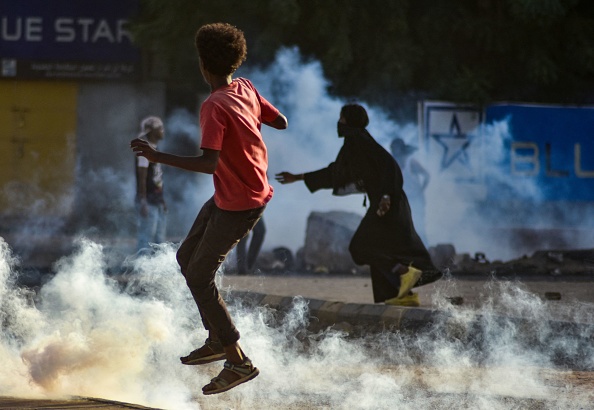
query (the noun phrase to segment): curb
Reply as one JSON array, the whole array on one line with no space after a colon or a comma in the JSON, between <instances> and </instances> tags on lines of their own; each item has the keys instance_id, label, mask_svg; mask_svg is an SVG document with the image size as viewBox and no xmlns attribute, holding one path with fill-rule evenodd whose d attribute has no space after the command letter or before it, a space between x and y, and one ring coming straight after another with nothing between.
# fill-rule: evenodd
<instances>
[{"instance_id":1,"label":"curb","mask_svg":"<svg viewBox=\"0 0 594 410\"><path fill-rule=\"evenodd\" d=\"M248 291L226 291L223 296L232 303L238 302L254 306L266 307L282 314L291 310L297 299L303 300L308 307L309 327L313 331L331 328L344 331L350 335L367 335L374 332L397 331L407 334L419 334L436 331L445 338L476 347L484 344L497 332L512 332L518 344L532 350L545 352L550 351L551 346L565 346L568 337L572 342L572 349L556 348L551 361L556 364L586 371L594 371L594 364L589 357L594 340L594 324L505 316L499 315L465 314L460 318L447 311L415 307L403 307L375 304L361 304L337 302L305 298L298 296L292 297L262 294Z\"/></svg>"},{"instance_id":2,"label":"curb","mask_svg":"<svg viewBox=\"0 0 594 410\"><path fill-rule=\"evenodd\" d=\"M345 323L355 326L363 326L376 329L395 329L418 330L435 323L443 321L448 314L445 312L433 309L413 307L404 307L376 304L367 304L347 303L308 298L270 295L247 291L238 291L234 290L226 292L226 299L238 298L245 303L267 307L282 312L287 312L294 305L296 298L304 300L307 306L310 319L319 327L325 327Z\"/></svg>"}]
</instances>

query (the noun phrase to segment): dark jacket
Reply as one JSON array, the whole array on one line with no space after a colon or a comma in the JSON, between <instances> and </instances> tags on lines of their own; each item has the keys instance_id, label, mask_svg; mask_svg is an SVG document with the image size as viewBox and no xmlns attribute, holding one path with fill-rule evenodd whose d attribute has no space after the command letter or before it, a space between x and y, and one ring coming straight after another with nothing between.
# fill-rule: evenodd
<instances>
[{"instance_id":1,"label":"dark jacket","mask_svg":"<svg viewBox=\"0 0 594 410\"><path fill-rule=\"evenodd\" d=\"M335 161L325 168L304 175L305 184L312 193L320 189L332 189L334 195L342 195L359 192L365 193L369 199L370 205L351 241L349 249L355 263L362 265L370 265L375 301L380 302L399 293L385 278L391 271L395 264L412 265L421 270L435 270L428 251L415 230L408 200L403 190L403 179L401 169L390 153L374 140L366 129L350 127L350 131L345 137L344 143ZM382 195L389 195L391 199L391 209L381 218L376 214Z\"/></svg>"}]
</instances>

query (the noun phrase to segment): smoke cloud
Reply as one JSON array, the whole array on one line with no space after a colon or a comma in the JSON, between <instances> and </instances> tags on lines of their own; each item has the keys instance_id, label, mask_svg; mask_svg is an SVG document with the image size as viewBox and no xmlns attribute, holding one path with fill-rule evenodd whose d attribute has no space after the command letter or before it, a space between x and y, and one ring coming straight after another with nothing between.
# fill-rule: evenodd
<instances>
[{"instance_id":1,"label":"smoke cloud","mask_svg":"<svg viewBox=\"0 0 594 410\"><path fill-rule=\"evenodd\" d=\"M297 296L286 314L238 300L231 300L230 312L242 334L241 345L262 373L254 381L222 395L203 397L199 389L220 371L220 363L202 366L182 366L178 358L200 345L205 338L194 303L175 262L175 246L168 244L155 247L153 254L128 259L126 282L106 274L105 251L98 243L82 238L77 241L76 251L56 262L54 276L35 296L14 286L14 277L19 274L18 262L4 242L0 242L0 313L2 328L0 339L0 395L53 398L73 396L88 396L172 409L229 408L313 408L384 409L400 406L492 409L509 407L510 397L520 400L544 400L543 408L585 408L590 399L587 391L571 390L561 394L547 383L545 369L552 368L559 352L579 353L585 369L594 367L594 352L591 344L562 332L554 332L546 320L550 315L547 306L535 296L525 293L519 285L490 283L484 290L487 303L478 313L483 317L477 322L475 312L446 305L440 307L450 315L425 331L414 333L391 331L358 336L329 328L313 333L308 328L310 320L306 300ZM509 318L520 315L536 325L537 343L511 319L500 320L501 315ZM442 284L443 293L456 283L445 280ZM572 311L585 314L589 309L572 306ZM437 291L434 302L443 300Z\"/></svg>"},{"instance_id":2,"label":"smoke cloud","mask_svg":"<svg viewBox=\"0 0 594 410\"><path fill-rule=\"evenodd\" d=\"M580 358L585 369L594 368L594 350L573 336L554 331L546 321L552 314L547 305L517 284L488 283L483 291L486 304L477 312L439 304L456 284L448 280L441 281L432 301L451 316L425 332L413 334L386 330L379 334L356 336L334 329L310 332L306 300L297 296L287 314L235 300L229 308L242 334L241 344L262 373L256 380L222 395L204 399L199 389L220 371L220 363L204 366L181 366L178 359L200 345L206 337L195 306L175 260L176 242L154 246L153 254L129 256L123 263L123 276L112 276L110 269L111 250L84 236L74 242L74 250L53 263L51 278L36 292L17 286L17 280L23 273L21 261L0 237L0 395L36 397L90 396L172 409L229 408L313 408L382 409L395 407L509 409L509 397L546 399L541 408L587 408L592 401L588 394L577 390L563 392L548 385L541 369L549 369L558 362L559 352L568 352ZM334 130L343 101L329 96L320 63L302 61L296 49L281 50L274 65L260 69L245 68L238 74L251 78L262 94L275 103L289 118L290 128L286 132L265 128L263 134L269 149L270 177L281 171L304 172L318 169L333 161L342 143ZM311 211L344 210L363 214L363 195L335 198L328 192L309 193L302 183L282 186L273 182L276 193L265 214L268 228L265 247L286 246L295 250L303 244L307 217ZM429 157L423 160L434 177L427 193L429 242L451 242L463 250L504 250L489 238L475 234L473 226L480 224L463 194L447 181L440 181ZM211 177L169 172L166 180L170 203L173 237L185 234L202 203L212 195ZM197 149L198 132L196 115L179 109L166 118L167 147L184 153ZM416 146L416 125L396 123L379 108L367 106L371 118L370 133L386 148L396 134ZM106 170L96 178L122 187L121 200L132 202L133 174ZM495 156L510 135L504 122L485 130ZM499 317L527 317L537 328L538 341L551 348L537 349L516 322ZM591 321L591 305L569 304L564 317L576 321ZM537 197L538 187L514 187ZM502 175L496 167L488 173Z\"/></svg>"},{"instance_id":3,"label":"smoke cloud","mask_svg":"<svg viewBox=\"0 0 594 410\"><path fill-rule=\"evenodd\" d=\"M538 250L509 241L501 241L499 236L488 229L495 227L521 225L517 220L510 220L510 208L516 200L538 204L542 202L542 191L533 179L510 179L506 158L512 138L508 120L485 125L468 133L477 135L466 152L469 162L454 175L442 172L442 151L427 149L421 142L417 125L413 123L398 123L383 109L357 101L367 108L370 118L369 131L380 144L390 151L390 142L397 137L418 148L414 156L430 174L430 182L425 192L424 221L428 246L444 243L452 243L459 253L483 252L491 259L508 260ZM276 192L264 215L268 228L263 248L270 249L281 246L297 251L304 243L307 218L312 211L326 211L339 210L362 215L366 212L363 194L335 198L328 189L311 194L301 182L283 186L274 181L274 174L283 171L298 173L312 171L325 167L335 159L344 141L336 135L336 124L341 108L347 101L328 95L329 82L325 79L319 61L303 61L297 49L284 49L279 52L274 63L264 68L242 67L236 75L251 78L261 94L274 103L289 118L289 129L280 131L264 126L263 133L269 152L269 177ZM212 195L212 183L208 176L189 177L179 174L180 181L185 178L183 185L168 185L169 196L178 191L174 208L184 213L183 218L176 216L186 227L192 222L198 207ZM196 115L179 109L167 119L166 124L170 137L166 143L172 148L191 144L199 139ZM530 214L530 226L550 226L550 213L543 214L540 219L537 211ZM555 217L570 221L571 215L561 208ZM507 204L492 200L493 195L511 199Z\"/></svg>"}]
</instances>

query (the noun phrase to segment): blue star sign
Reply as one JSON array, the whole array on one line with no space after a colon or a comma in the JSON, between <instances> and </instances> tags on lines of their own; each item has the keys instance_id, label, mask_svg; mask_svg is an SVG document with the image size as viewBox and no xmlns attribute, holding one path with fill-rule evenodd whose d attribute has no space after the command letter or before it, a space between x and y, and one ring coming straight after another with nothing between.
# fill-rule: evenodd
<instances>
[{"instance_id":1,"label":"blue star sign","mask_svg":"<svg viewBox=\"0 0 594 410\"><path fill-rule=\"evenodd\" d=\"M452 119L450 125L449 133L445 134L431 134L435 141L444 148L443 156L441 160L441 168L442 170L449 167L455 160L469 168L470 168L470 163L468 154L466 150L470 145L472 139L472 135L463 133L460 126L456 113L453 113Z\"/></svg>"}]
</instances>

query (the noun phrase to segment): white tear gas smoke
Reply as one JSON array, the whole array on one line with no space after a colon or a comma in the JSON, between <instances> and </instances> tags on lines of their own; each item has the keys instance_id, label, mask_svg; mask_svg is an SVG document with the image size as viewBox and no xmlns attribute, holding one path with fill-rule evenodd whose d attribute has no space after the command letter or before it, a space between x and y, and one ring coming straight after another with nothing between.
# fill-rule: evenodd
<instances>
[{"instance_id":1,"label":"white tear gas smoke","mask_svg":"<svg viewBox=\"0 0 594 410\"><path fill-rule=\"evenodd\" d=\"M253 381L222 395L204 397L199 390L221 369L221 362L204 366L182 366L178 358L198 346L205 338L194 303L175 262L175 247L168 245L157 246L154 253L129 260L126 281L119 282L105 274L105 256L101 245L81 238L74 253L58 261L54 267L55 275L35 297L14 286L14 277L19 274L18 265L6 243L0 240L0 362L0 396L51 397L81 396L102 398L170 409L238 409L261 408L390 409L394 407L504 409L512 404L527 408L530 400L540 403L540 409L566 408L570 409L587 408L589 397L583 391L561 391L549 385L538 369L551 366L557 352L581 352L579 356L585 368L594 368L594 349L590 343L584 344L562 332L552 332L543 318L548 317L545 304L511 285L494 292L493 304L482 310L483 319L474 322L472 313L443 305L450 314L448 319L434 324L430 329L415 334L385 331L358 337L330 329L312 332L308 328L308 307L303 298L295 297L293 306L284 314L269 308L235 300L230 303L230 311L242 335L241 344L262 374ZM537 349L523 329L511 320L499 321L495 317L506 310L511 315L519 312L537 326L536 333L545 349Z\"/></svg>"},{"instance_id":2,"label":"white tear gas smoke","mask_svg":"<svg viewBox=\"0 0 594 410\"><path fill-rule=\"evenodd\" d=\"M364 195L334 197L328 189L311 194L302 182L282 186L274 181L274 174L283 171L298 173L311 171L325 167L336 158L343 141L337 137L336 126L341 107L347 102L328 95L329 82L323 76L321 65L315 61L303 62L297 49L284 49L279 52L274 63L264 68L241 67L237 74L251 79L262 95L272 101L289 118L289 129L280 131L264 126L263 133L269 152L269 176L276 192L264 215L268 228L263 248L287 247L294 252L304 245L307 219L311 211L328 211L339 210L362 215L367 211L363 206ZM484 181L487 176L492 185L516 194L521 200L539 202L541 198L540 188L531 180L510 180L502 164L506 151L505 145L512 139L507 121L487 125L470 133L481 135L468 149L469 160L466 178L479 172L477 183L461 184L439 169L443 154L435 150L428 152L420 144L418 126L412 123L400 124L390 119L389 113L361 102L368 111L370 118L369 132L390 152L390 142L397 137L418 148L414 156L430 173L430 181L420 206L409 193L411 205L424 207L424 223L428 245L451 242L459 253L484 252L489 258L506 260L521 256L525 250L510 242L502 241L484 228L501 225L509 215L508 210L499 208L484 200L487 188ZM201 204L212 194L212 182L202 176L187 184L168 185L168 195L178 195L172 207L172 218L177 210L197 209L195 201ZM196 115L180 110L172 114L166 121L167 130L184 130L170 133L173 137L165 143L175 146L182 140L199 140ZM183 223L175 226L188 226L193 220L195 213L183 211ZM420 209L412 209L417 225L421 226L418 214ZM200 181L199 190L191 185ZM180 188L183 194L171 194ZM185 205L184 200L191 200L191 206Z\"/></svg>"},{"instance_id":3,"label":"white tear gas smoke","mask_svg":"<svg viewBox=\"0 0 594 410\"><path fill-rule=\"evenodd\" d=\"M197 174L171 167L164 167L165 191L166 198L170 210L168 214L168 236L176 242L182 239L193 222L201 206L213 193L212 179L210 175ZM199 136L198 118L195 113L191 113L184 109L175 109L165 118L166 130L166 136L162 142L160 149L184 156L195 155L199 154Z\"/></svg>"},{"instance_id":4,"label":"white tear gas smoke","mask_svg":"<svg viewBox=\"0 0 594 410\"><path fill-rule=\"evenodd\" d=\"M242 345L263 373L256 380L220 396L204 399L199 390L221 369L218 365L188 367L180 365L178 357L189 352L204 340L197 311L176 264L173 244L157 246L154 254L129 260L127 282L120 283L106 274L109 256L101 246L89 240L79 240L76 251L54 264L54 277L35 295L17 287L14 282L21 272L6 243L0 239L0 364L0 395L53 397L71 395L92 396L175 409L218 408L308 408L380 409L398 406L446 408L509 409L509 405L497 395L519 396L518 385L549 401L541 408L586 408L589 402L579 395L550 389L538 372L530 369L551 366L559 351L578 352L586 368L592 368L594 355L591 344L585 347L560 331L549 349L533 350L515 323L495 321L495 313L523 314L542 326L537 333L543 338L554 334L543 319L549 316L545 305L516 287L498 289L478 324L470 320L470 312L454 311L454 321L435 324L430 332L409 336L394 331L355 340L338 331L324 330L314 335L307 330L307 308L300 298L278 325L273 310L234 303L230 310L242 334ZM246 76L290 118L289 131L263 130L270 155L270 177L282 170L301 172L324 167L336 157L342 141L336 136L335 125L343 102L328 96L319 63L303 63L296 50L281 51L274 65L262 70L246 70L238 74ZM362 196L333 198L329 191L310 194L302 183L285 186L275 185L275 196L265 214L269 226L265 247L286 246L295 249L302 246L307 216L313 210L347 210L363 214ZM464 228L474 223L463 211L455 192L445 189L431 201L429 214L438 215L431 232L447 232L437 238L457 245L465 230L449 221L464 220ZM182 227L187 230L201 204L213 193L210 178L193 178L171 209L185 208ZM386 148L394 135L399 134L408 142L414 142L416 127L393 123L383 111L367 106L371 117L370 132ZM186 135L197 132L195 116L177 112L165 126L189 122L194 126L178 133ZM460 245L485 247L490 238L478 238L476 243ZM475 327L482 329L478 341L468 336ZM133 188L133 174L127 173L123 183ZM451 339L451 326L460 331L461 337ZM494 135L506 134L495 130Z\"/></svg>"},{"instance_id":5,"label":"white tear gas smoke","mask_svg":"<svg viewBox=\"0 0 594 410\"><path fill-rule=\"evenodd\" d=\"M344 141L337 136L336 126L341 108L345 101L329 96L327 90L329 83L324 79L321 66L317 61L303 62L297 49L286 49L279 52L274 64L262 70L246 68L237 73L252 80L261 94L270 100L289 118L288 130L278 131L263 126L263 133L269 152L269 175L275 190L275 196L267 207L264 217L269 223L264 247L285 246L295 251L304 244L307 218L312 211L326 211L339 210L356 213L362 216L365 212L363 195L353 195L345 197L333 197L330 190L324 190L311 194L302 182L283 186L272 179L276 173L283 171L298 173L313 171L325 167L334 161ZM402 126L388 120L387 114L380 109L367 107L370 118L369 130L385 147L396 134L410 135L414 128L410 125Z\"/></svg>"},{"instance_id":6,"label":"white tear gas smoke","mask_svg":"<svg viewBox=\"0 0 594 410\"><path fill-rule=\"evenodd\" d=\"M68 213L72 210L73 200L72 187L63 187L49 191L44 190L40 185L38 175L25 182L16 180L4 184L0 189L0 197L5 204L0 217L3 233L12 246L17 249L20 257L24 259L35 258L33 252L35 247L42 247L62 233L66 223ZM62 177L55 170L55 176L58 180Z\"/></svg>"},{"instance_id":7,"label":"white tear gas smoke","mask_svg":"<svg viewBox=\"0 0 594 410\"><path fill-rule=\"evenodd\" d=\"M275 63L263 69L240 68L237 74L251 79L261 94L275 104L289 118L289 129L280 131L264 126L263 133L269 152L269 168L268 175L275 190L274 199L268 204L264 217L269 227L263 248L287 247L296 252L304 243L307 218L312 211L326 211L339 210L356 213L362 216L365 212L363 195L353 195L339 198L332 196L330 189L311 194L302 182L284 186L274 181L274 174L283 171L298 173L312 171L322 168L333 162L341 147L343 140L337 136L336 127L341 108L345 101L328 96L327 89L329 85L323 76L321 65L317 62L304 63L296 49L287 49L279 52ZM401 125L389 120L387 113L378 108L368 108L370 120L369 130L382 145L388 146L393 136L399 135L409 139L416 135L416 127L412 124ZM164 147L178 147L180 138L199 138L199 131L196 127L197 117L183 110L178 110L165 120L168 137L164 142ZM212 182L199 178L192 181L200 181L200 190L190 184L184 186L184 199L196 200L201 204L212 195ZM173 215L179 209L196 209L195 203L190 207L179 202L171 208ZM178 219L186 221L184 226L189 226L196 215L189 212ZM168 195L181 185L173 186L166 180Z\"/></svg>"},{"instance_id":8,"label":"white tear gas smoke","mask_svg":"<svg viewBox=\"0 0 594 410\"><path fill-rule=\"evenodd\" d=\"M328 95L329 82L323 76L321 65L315 61L303 62L297 49L284 49L279 52L273 64L263 68L242 67L236 75L251 78L259 90L289 117L289 130L279 131L263 126L263 132L269 151L269 175L275 190L274 198L268 206L264 218L268 221L264 249L287 247L294 252L304 245L307 219L311 212L340 210L363 215L366 210L363 206L364 195L334 197L328 189L311 194L301 182L284 186L274 181L274 174L285 170L298 173L315 170L326 166L334 160L342 144L336 133L336 123L343 100ZM491 259L510 259L527 252L509 241L504 241L483 228L505 224L510 212L475 199L484 194L485 187L480 184L462 186L440 174L441 152L425 153L420 145L417 125L412 123L400 124L390 120L388 113L377 107L366 106L370 116L369 131L387 150L393 137L401 136L407 143L418 147L417 157L430 172L431 178L425 194L425 223L428 246L451 242L459 253L483 252ZM136 223L133 202L135 182L131 158L123 169L109 168L100 163L88 168L77 183L76 202L72 208L68 202L59 208L75 210L65 229L63 219L30 217L13 230L9 242L25 257L32 248L31 233L45 231L49 236L61 231L90 233L89 227L105 234L134 237ZM212 179L209 175L198 175L165 166L165 194L169 204L168 237L176 242L183 238L202 203L213 194ZM480 144L473 143L471 161L480 162L479 166L474 167L506 189L520 194L523 200L536 202L540 200L540 188L529 181L510 181L499 166L505 143L511 139L506 121L486 126L481 132ZM197 115L181 109L172 111L165 121L166 137L162 144L163 149L185 155L197 153L199 136ZM585 214L561 210L555 213L555 223L559 225L566 219L579 226L577 221L592 217L591 213ZM547 226L552 218L538 217L538 211L530 215L532 225ZM26 215L42 215L35 211L37 204L30 204ZM587 238L574 245L588 244ZM64 200L72 201L70 193ZM415 204L413 215L418 211Z\"/></svg>"},{"instance_id":9,"label":"white tear gas smoke","mask_svg":"<svg viewBox=\"0 0 594 410\"><path fill-rule=\"evenodd\" d=\"M88 230L100 232L108 232L113 236L126 235L130 232L135 230L135 216L131 212L131 206L134 202L135 190L135 182L131 164L128 172L124 173L120 170L108 167L98 167L86 170L77 186L76 210L70 221L76 232L90 234Z\"/></svg>"},{"instance_id":10,"label":"white tear gas smoke","mask_svg":"<svg viewBox=\"0 0 594 410\"><path fill-rule=\"evenodd\" d=\"M454 244L458 253L466 252L470 253L481 252L494 259L507 260L521 256L523 251L513 244L500 240L488 228L504 227L509 216L506 211L498 208L499 203L490 202L487 198L489 189L496 186L507 193L507 197L514 195L517 200L540 202L542 192L533 179L517 180L512 183L509 179L503 165L506 153L506 145L512 138L509 128L509 120L479 126L478 129L471 130L469 134L478 136L465 152L466 160L462 170L452 175L441 171L442 151L421 152L422 162L432 176L426 192L426 223L429 239L432 244L443 243Z\"/></svg>"}]
</instances>

